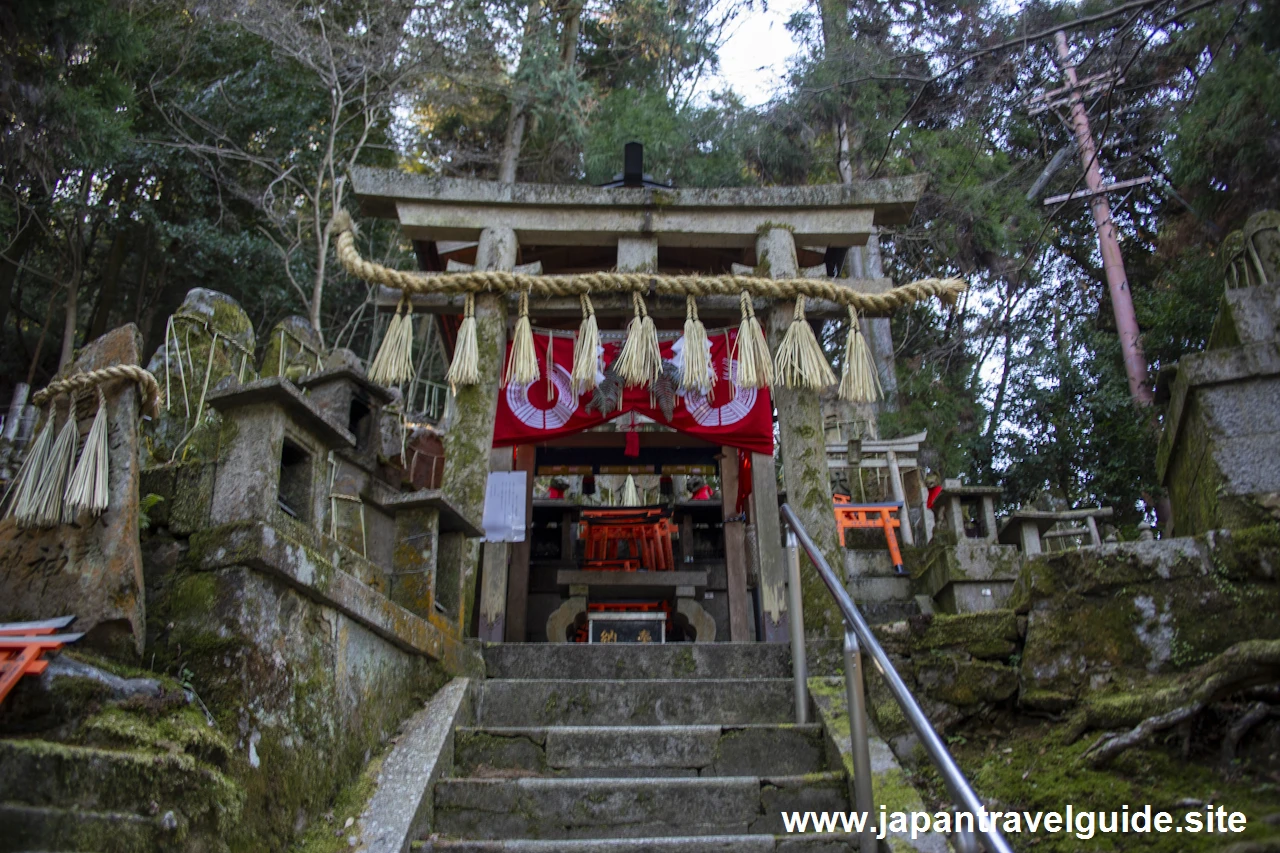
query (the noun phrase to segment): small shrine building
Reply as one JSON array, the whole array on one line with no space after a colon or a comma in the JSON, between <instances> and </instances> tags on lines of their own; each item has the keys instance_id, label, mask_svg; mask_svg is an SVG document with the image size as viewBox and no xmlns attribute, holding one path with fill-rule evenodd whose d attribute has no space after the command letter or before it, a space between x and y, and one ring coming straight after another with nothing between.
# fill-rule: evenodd
<instances>
[{"instance_id":1,"label":"small shrine building","mask_svg":"<svg viewBox=\"0 0 1280 853\"><path fill-rule=\"evenodd\" d=\"M906 223L925 186L923 175L802 187L674 189L647 180L632 147L626 172L609 187L511 184L358 167L351 173L360 216L395 219L415 250L420 273L445 280L460 273L512 273L503 283L537 276L541 289L378 290L379 308L438 314L446 341L455 340L465 311L472 305L480 381L455 387L444 414L446 465L442 490L463 512L492 524L505 510L523 515L483 544L473 630L486 641L783 641L787 635L785 572L778 512L780 490L798 512L815 541L836 548L823 407L836 395L806 387L745 387L738 380L738 329L753 310L774 353L792 323L845 318L850 307L828 298L796 296L798 279L867 295L890 293L893 281L862 277L848 250L865 245L878 228ZM629 328L643 313L653 320L664 365L679 364L682 329L692 314L705 326L714 381L705 392L676 388L673 380L629 387L611 373ZM575 335L585 311L594 311L602 354L598 387L580 390L574 380ZM527 312L539 376L533 383L504 382L513 335ZM665 282L696 282L733 276L791 284L775 293L672 292ZM645 292L610 288L610 273L652 275ZM555 281L579 281L602 273L588 293L553 293Z\"/></svg>"}]
</instances>

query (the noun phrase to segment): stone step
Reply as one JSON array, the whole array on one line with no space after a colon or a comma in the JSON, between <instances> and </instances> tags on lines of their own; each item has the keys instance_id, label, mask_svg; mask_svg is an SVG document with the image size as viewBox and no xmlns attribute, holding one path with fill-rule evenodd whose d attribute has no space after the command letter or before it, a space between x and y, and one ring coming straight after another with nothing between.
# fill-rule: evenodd
<instances>
[{"instance_id":1,"label":"stone step","mask_svg":"<svg viewBox=\"0 0 1280 853\"><path fill-rule=\"evenodd\" d=\"M455 853L776 853L848 853L859 850L857 837L841 834L814 834L777 836L758 834L754 835L731 835L564 840L532 840L528 839L476 840L439 839L425 842L415 842L411 849L425 853L432 851Z\"/></svg>"},{"instance_id":2,"label":"stone step","mask_svg":"<svg viewBox=\"0 0 1280 853\"><path fill-rule=\"evenodd\" d=\"M864 602L911 601L913 596L909 577L893 576L887 577L866 575L851 577L845 586L850 594L860 605Z\"/></svg>"},{"instance_id":3,"label":"stone step","mask_svg":"<svg viewBox=\"0 0 1280 853\"><path fill-rule=\"evenodd\" d=\"M793 682L789 678L751 680L717 679L596 680L592 681L487 679L480 685L475 717L479 726L687 725L702 724L729 725L794 722Z\"/></svg>"},{"instance_id":4,"label":"stone step","mask_svg":"<svg viewBox=\"0 0 1280 853\"><path fill-rule=\"evenodd\" d=\"M480 728L468 727L455 730L453 776L494 776L514 770L528 775L569 777L738 776L802 775L828 769L821 725L758 724L742 726L510 727Z\"/></svg>"},{"instance_id":5,"label":"stone step","mask_svg":"<svg viewBox=\"0 0 1280 853\"><path fill-rule=\"evenodd\" d=\"M791 674L790 650L787 644L742 643L598 644L565 643L505 643L483 646L487 677L499 679L562 679L585 680L614 679L682 679L781 678Z\"/></svg>"},{"instance_id":6,"label":"stone step","mask_svg":"<svg viewBox=\"0 0 1280 853\"><path fill-rule=\"evenodd\" d=\"M848 549L843 552L844 565L846 573L846 578L867 577L897 577L897 571L887 550L884 546L881 537L880 548L876 550L868 550Z\"/></svg>"},{"instance_id":7,"label":"stone step","mask_svg":"<svg viewBox=\"0 0 1280 853\"><path fill-rule=\"evenodd\" d=\"M828 772L797 776L777 777L623 778L596 778L446 779L437 783L434 794L435 830L440 836L473 839L553 838L560 839L625 838L782 833L781 811L848 810L847 787L842 772Z\"/></svg>"},{"instance_id":8,"label":"stone step","mask_svg":"<svg viewBox=\"0 0 1280 853\"><path fill-rule=\"evenodd\" d=\"M163 815L152 818L133 814L44 807L16 803L0 802L0 851L60 851L64 853L144 853L175 848L181 832L163 822Z\"/></svg>"},{"instance_id":9,"label":"stone step","mask_svg":"<svg viewBox=\"0 0 1280 853\"><path fill-rule=\"evenodd\" d=\"M91 813L174 814L173 821L218 827L228 818L222 807L235 802L234 786L225 776L196 762L189 755L103 749L34 740L0 740L0 802L40 807L84 810Z\"/></svg>"}]
</instances>

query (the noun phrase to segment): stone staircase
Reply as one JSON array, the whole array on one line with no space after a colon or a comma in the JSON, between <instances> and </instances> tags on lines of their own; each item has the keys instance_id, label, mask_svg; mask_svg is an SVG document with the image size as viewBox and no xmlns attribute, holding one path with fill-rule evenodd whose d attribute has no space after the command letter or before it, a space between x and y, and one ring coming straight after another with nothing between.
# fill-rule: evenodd
<instances>
[{"instance_id":1,"label":"stone staircase","mask_svg":"<svg viewBox=\"0 0 1280 853\"><path fill-rule=\"evenodd\" d=\"M95 851L99 853L138 853L155 850L186 850L182 842L192 830L216 837L224 835L234 817L228 817L227 804L238 815L238 791L221 774L183 754L163 754L25 739L0 741L0 851Z\"/></svg>"},{"instance_id":2,"label":"stone staircase","mask_svg":"<svg viewBox=\"0 0 1280 853\"><path fill-rule=\"evenodd\" d=\"M897 574L888 552L880 541L878 547L862 549L852 548L843 552L847 588L870 624L880 624L902 620L919 614L921 610L913 594L910 578Z\"/></svg>"},{"instance_id":3,"label":"stone staircase","mask_svg":"<svg viewBox=\"0 0 1280 853\"><path fill-rule=\"evenodd\" d=\"M673 853L748 853L781 850L809 853L856 850L856 840L846 835L784 835L781 811L849 810L848 785L838 754L817 725L795 725L789 649L781 645L719 643L652 645L508 644L484 649L487 677L477 688L474 725L454 729L454 773L434 785L434 835L415 843L414 849L463 853L537 851L669 851Z\"/></svg>"}]
</instances>

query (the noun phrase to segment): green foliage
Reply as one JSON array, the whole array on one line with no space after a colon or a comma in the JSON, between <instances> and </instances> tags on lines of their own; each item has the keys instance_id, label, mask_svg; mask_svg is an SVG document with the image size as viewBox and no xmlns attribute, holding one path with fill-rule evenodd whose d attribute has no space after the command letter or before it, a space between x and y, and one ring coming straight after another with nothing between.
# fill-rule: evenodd
<instances>
[{"instance_id":1,"label":"green foliage","mask_svg":"<svg viewBox=\"0 0 1280 853\"><path fill-rule=\"evenodd\" d=\"M10 183L36 174L49 182L63 169L93 167L122 156L129 146L136 105L129 74L138 65L144 46L132 17L121 7L98 0L34 0L12 6L4 33L5 61L0 72L0 99L6 111L3 169Z\"/></svg>"},{"instance_id":2,"label":"green foliage","mask_svg":"<svg viewBox=\"0 0 1280 853\"><path fill-rule=\"evenodd\" d=\"M778 96L759 109L706 89L730 21L751 8L747 2L616 0L601 5L353 0L336 5L263 0L246 7L224 0L196 8L167 0L36 0L15 5L2 34L0 220L13 235L0 261L0 372L42 381L55 372L66 311L76 346L125 321L138 323L149 351L158 345L165 319L192 286L213 287L239 299L259 330L294 312L311 315L327 339L365 354L376 335L366 287L337 270L324 228L335 207L351 204L344 171L352 164L394 165L435 174L493 178L515 146L518 180L601 183L618 172L623 143L641 140L652 177L684 186L798 185L924 173L931 179L911 221L881 232L884 274L897 280L962 275L972 290L955 308L917 306L893 319L898 389L879 426L885 434L930 430L926 465L935 473L1004 484L1011 502L1108 503L1131 525L1160 494L1151 467L1157 423L1130 404L1090 211L1082 202L1044 207L1042 197L1079 189L1078 160L1037 182L1043 168L1070 140L1070 129L1052 115L1029 116L1026 96L1062 84L1049 41L1020 45L1017 38L1079 16L1077 7L1057 1L1012 9L993 3L824 1L796 13L789 25L800 47ZM1280 205L1274 153L1280 145L1280 17L1268 3L1208 7L1169 23L1154 6L1072 28L1071 40L1081 76L1122 67L1127 83L1089 102L1107 178L1161 175L1178 196L1154 182L1111 197L1151 375L1204 345L1221 292L1217 242L1257 208ZM394 224L365 220L359 240L363 254L406 268L417 264ZM825 332L834 362L841 357L840 323Z\"/></svg>"},{"instance_id":3,"label":"green foliage","mask_svg":"<svg viewBox=\"0 0 1280 853\"><path fill-rule=\"evenodd\" d=\"M738 155L739 131L731 116L742 107L732 95L722 96L707 106L678 106L664 91L625 89L612 90L601 102L593 114L584 149L586 180L592 183L605 183L621 170L620 154L626 142L639 141L645 145L645 169L659 182L673 182L679 186L735 186L751 182Z\"/></svg>"},{"instance_id":4,"label":"green foliage","mask_svg":"<svg viewBox=\"0 0 1280 853\"><path fill-rule=\"evenodd\" d=\"M1238 18L1234 9L1210 10L1200 17L1201 26L1182 34L1174 46L1186 60L1195 85L1194 95L1172 123L1173 138L1169 147L1170 173L1177 185L1191 189L1191 198L1199 203L1203 213L1241 219L1261 207L1274 205L1280 182L1275 173L1275 149L1280 140L1280 63L1275 42L1266 43L1268 20L1265 13L1256 7L1246 7ZM1205 41L1216 54L1207 62Z\"/></svg>"},{"instance_id":5,"label":"green foliage","mask_svg":"<svg viewBox=\"0 0 1280 853\"><path fill-rule=\"evenodd\" d=\"M165 499L163 496L155 493L149 493L140 498L139 505L138 525L140 530L145 531L150 529L151 523L149 512Z\"/></svg>"}]
</instances>

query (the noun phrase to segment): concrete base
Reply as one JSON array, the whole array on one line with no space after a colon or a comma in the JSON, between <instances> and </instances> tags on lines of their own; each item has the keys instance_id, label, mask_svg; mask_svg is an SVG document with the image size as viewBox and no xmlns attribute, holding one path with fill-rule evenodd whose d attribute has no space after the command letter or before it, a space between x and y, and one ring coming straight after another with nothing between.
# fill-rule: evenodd
<instances>
[{"instance_id":1,"label":"concrete base","mask_svg":"<svg viewBox=\"0 0 1280 853\"><path fill-rule=\"evenodd\" d=\"M677 600L677 613L686 618L695 635L695 642L700 643L714 642L716 638L716 623L713 617L692 598L682 597Z\"/></svg>"},{"instance_id":2,"label":"concrete base","mask_svg":"<svg viewBox=\"0 0 1280 853\"><path fill-rule=\"evenodd\" d=\"M1003 608L1013 590L1014 580L988 580L986 581L957 581L949 584L934 597L941 612L957 614L981 612Z\"/></svg>"},{"instance_id":3,"label":"concrete base","mask_svg":"<svg viewBox=\"0 0 1280 853\"><path fill-rule=\"evenodd\" d=\"M700 592L708 586L708 573L704 571L670 571L656 572L586 571L573 569L557 571L557 584L562 587L577 585L588 585L592 598L607 597L673 597L679 587L691 587Z\"/></svg>"},{"instance_id":4,"label":"concrete base","mask_svg":"<svg viewBox=\"0 0 1280 853\"><path fill-rule=\"evenodd\" d=\"M827 770L820 727L762 724L737 727L712 725L688 726L533 727L529 728L459 728L455 756L456 776L471 776L506 771L511 775L558 776L576 778L622 778L756 775L764 766L777 775L800 775Z\"/></svg>"},{"instance_id":5,"label":"concrete base","mask_svg":"<svg viewBox=\"0 0 1280 853\"><path fill-rule=\"evenodd\" d=\"M897 575L888 551L874 551L849 549L843 551L844 565L847 579L852 579L865 576L890 577Z\"/></svg>"},{"instance_id":6,"label":"concrete base","mask_svg":"<svg viewBox=\"0 0 1280 853\"><path fill-rule=\"evenodd\" d=\"M437 786L438 829L442 834L495 839L531 837L559 839L645 837L671 835L709 835L782 832L782 810L843 810L847 808L843 774L837 772L795 777L743 777L610 779L606 793L595 779L446 779Z\"/></svg>"},{"instance_id":7,"label":"concrete base","mask_svg":"<svg viewBox=\"0 0 1280 853\"><path fill-rule=\"evenodd\" d=\"M907 577L864 577L854 577L845 585L857 603L879 603L896 601L907 602L912 601L911 580Z\"/></svg>"},{"instance_id":8,"label":"concrete base","mask_svg":"<svg viewBox=\"0 0 1280 853\"><path fill-rule=\"evenodd\" d=\"M1268 521L1280 507L1280 409L1274 403L1280 396L1280 349L1275 340L1187 356L1181 361L1157 458L1157 473L1169 492L1174 512L1174 535L1195 535L1211 529L1250 526Z\"/></svg>"},{"instance_id":9,"label":"concrete base","mask_svg":"<svg viewBox=\"0 0 1280 853\"><path fill-rule=\"evenodd\" d=\"M844 678L809 678L809 688L829 741L828 750L839 756L848 777L848 796L851 803L855 798L853 774L852 743L848 735L843 733L848 727L848 712ZM874 792L879 792L891 786L899 798L889 808L903 811L926 810L925 802L912 785L894 753L869 720L869 742ZM912 838L909 834L889 833L894 840L890 843L892 850L910 850L922 853L946 853L950 848L945 837L933 832Z\"/></svg>"}]
</instances>

